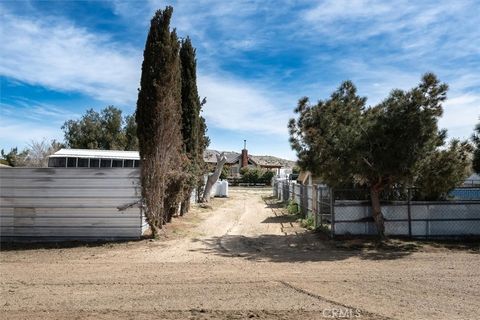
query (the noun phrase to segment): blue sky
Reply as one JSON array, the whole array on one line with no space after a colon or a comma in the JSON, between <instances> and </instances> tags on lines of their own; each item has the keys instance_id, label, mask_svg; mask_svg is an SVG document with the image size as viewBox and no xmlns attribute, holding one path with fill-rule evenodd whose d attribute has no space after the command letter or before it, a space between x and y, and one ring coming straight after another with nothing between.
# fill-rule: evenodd
<instances>
[{"instance_id":1,"label":"blue sky","mask_svg":"<svg viewBox=\"0 0 480 320\"><path fill-rule=\"evenodd\" d=\"M449 137L469 138L480 113L480 1L388 1L376 0L288 1L7 1L0 2L1 23L0 28L0 71L1 87L0 148L25 147L30 141L44 138L62 140L63 134L60 128L64 121L81 116L87 108L100 109L108 105L116 105L129 115L135 108L144 46L150 19L155 10L169 4L174 6L173 26L181 37L189 35L197 49L199 90L202 97L208 97L204 111L212 143L210 148L240 151L245 138L251 154L269 154L291 159L296 157L289 147L287 124L298 99L308 95L312 101L326 98L343 80L350 79L357 85L360 94L367 97L370 105L378 103L394 88L408 89L416 85L423 73L432 71L451 86L440 126L448 129Z\"/></svg>"}]
</instances>

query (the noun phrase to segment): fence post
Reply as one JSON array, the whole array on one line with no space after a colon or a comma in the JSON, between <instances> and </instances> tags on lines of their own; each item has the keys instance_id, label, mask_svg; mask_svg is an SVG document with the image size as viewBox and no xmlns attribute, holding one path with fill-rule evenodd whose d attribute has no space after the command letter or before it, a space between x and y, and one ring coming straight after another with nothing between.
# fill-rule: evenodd
<instances>
[{"instance_id":1,"label":"fence post","mask_svg":"<svg viewBox=\"0 0 480 320\"><path fill-rule=\"evenodd\" d=\"M282 184L283 188L283 191L282 189L283 195L283 199L282 199L284 202L288 202L289 200L289 182L285 181L283 185Z\"/></svg>"},{"instance_id":2,"label":"fence post","mask_svg":"<svg viewBox=\"0 0 480 320\"><path fill-rule=\"evenodd\" d=\"M330 206L331 224L331 237L334 238L335 236L335 216L334 201L335 203L334 196L334 189L332 188L330 188Z\"/></svg>"},{"instance_id":3,"label":"fence post","mask_svg":"<svg viewBox=\"0 0 480 320\"><path fill-rule=\"evenodd\" d=\"M305 191L303 187L304 187L302 183L300 186L300 198L298 202L300 209L300 213L302 216L302 218L305 218L304 201L304 195L303 197L304 191Z\"/></svg>"},{"instance_id":4,"label":"fence post","mask_svg":"<svg viewBox=\"0 0 480 320\"><path fill-rule=\"evenodd\" d=\"M411 188L408 188L408 192L407 197L408 197L407 201L407 205L408 221L408 233L410 239L412 237L412 233L411 216Z\"/></svg>"},{"instance_id":5,"label":"fence post","mask_svg":"<svg viewBox=\"0 0 480 320\"><path fill-rule=\"evenodd\" d=\"M304 213L304 217L307 218L308 216L308 187L309 186L305 185L303 187L303 199Z\"/></svg>"},{"instance_id":6,"label":"fence post","mask_svg":"<svg viewBox=\"0 0 480 320\"><path fill-rule=\"evenodd\" d=\"M291 197L290 196L290 182L288 182L285 187L286 189L286 201L290 201Z\"/></svg>"},{"instance_id":7,"label":"fence post","mask_svg":"<svg viewBox=\"0 0 480 320\"><path fill-rule=\"evenodd\" d=\"M323 214L322 210L323 196L323 189L321 186L320 191L320 197L319 206L320 222L320 226L323 226Z\"/></svg>"},{"instance_id":8,"label":"fence post","mask_svg":"<svg viewBox=\"0 0 480 320\"><path fill-rule=\"evenodd\" d=\"M295 183L292 182L290 185L292 188L292 201L295 202Z\"/></svg>"},{"instance_id":9,"label":"fence post","mask_svg":"<svg viewBox=\"0 0 480 320\"><path fill-rule=\"evenodd\" d=\"M318 206L317 193L318 189L316 188L319 186L315 185L312 185L312 212L314 220L314 222L315 230L318 226Z\"/></svg>"}]
</instances>

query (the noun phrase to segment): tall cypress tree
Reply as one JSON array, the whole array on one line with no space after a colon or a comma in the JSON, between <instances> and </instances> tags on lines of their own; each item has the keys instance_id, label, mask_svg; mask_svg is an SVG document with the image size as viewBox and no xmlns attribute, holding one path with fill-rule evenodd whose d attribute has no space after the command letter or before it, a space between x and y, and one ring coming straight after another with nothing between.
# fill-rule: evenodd
<instances>
[{"instance_id":1,"label":"tall cypress tree","mask_svg":"<svg viewBox=\"0 0 480 320\"><path fill-rule=\"evenodd\" d=\"M181 208L181 214L185 213L189 209L190 201L190 195L193 190L199 183L202 177L203 171L203 153L206 147L204 140L206 126L203 119L200 115L202 103L198 94L196 75L196 51L191 42L188 36L181 44L180 54L181 66L182 90L182 123L183 149L187 159L185 166L185 170L188 174L188 180L185 185L184 190L184 197Z\"/></svg>"},{"instance_id":2,"label":"tall cypress tree","mask_svg":"<svg viewBox=\"0 0 480 320\"><path fill-rule=\"evenodd\" d=\"M181 159L182 138L181 129L181 87L179 49L179 44L175 30L170 31L170 23L173 9L170 5L163 10L158 10L152 19L151 24L144 51L144 60L142 65L141 86L138 97L136 114L137 128L140 155L142 160L141 172L142 194L146 207L146 217L154 236L156 237L166 218L166 210L164 202L167 197L166 193L171 173L175 171Z\"/></svg>"},{"instance_id":3,"label":"tall cypress tree","mask_svg":"<svg viewBox=\"0 0 480 320\"><path fill-rule=\"evenodd\" d=\"M190 159L192 159L196 153L198 148L198 137L200 109L200 101L196 81L196 67L195 50L192 45L190 38L188 37L181 43L180 54L181 65L182 93L182 130L184 150Z\"/></svg>"}]
</instances>

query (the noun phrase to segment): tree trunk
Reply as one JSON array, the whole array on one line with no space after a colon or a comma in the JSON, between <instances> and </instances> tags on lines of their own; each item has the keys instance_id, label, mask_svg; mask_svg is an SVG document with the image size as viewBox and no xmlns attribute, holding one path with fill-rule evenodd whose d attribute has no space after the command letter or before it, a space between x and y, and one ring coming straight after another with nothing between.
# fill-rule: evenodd
<instances>
[{"instance_id":1,"label":"tree trunk","mask_svg":"<svg viewBox=\"0 0 480 320\"><path fill-rule=\"evenodd\" d=\"M159 238L159 236L161 229L159 228L155 225L150 225L151 234L152 238L157 239Z\"/></svg>"},{"instance_id":2,"label":"tree trunk","mask_svg":"<svg viewBox=\"0 0 480 320\"><path fill-rule=\"evenodd\" d=\"M189 211L190 207L190 203L191 191L193 190L190 190L190 193L186 194L184 199L181 203L180 214L180 216L182 216Z\"/></svg>"},{"instance_id":3,"label":"tree trunk","mask_svg":"<svg viewBox=\"0 0 480 320\"><path fill-rule=\"evenodd\" d=\"M382 239L386 238L385 237L385 233L384 218L382 212L381 213L380 194L379 196L380 191L376 187L372 187L370 190L371 199L372 213L377 228L378 234L378 236Z\"/></svg>"},{"instance_id":4,"label":"tree trunk","mask_svg":"<svg viewBox=\"0 0 480 320\"><path fill-rule=\"evenodd\" d=\"M209 175L205 186L203 195L201 203L205 203L209 201L210 197L211 190L213 186L218 179L222 171L223 167L227 160L223 152L219 155L217 155L217 162L215 170L213 174Z\"/></svg>"}]
</instances>

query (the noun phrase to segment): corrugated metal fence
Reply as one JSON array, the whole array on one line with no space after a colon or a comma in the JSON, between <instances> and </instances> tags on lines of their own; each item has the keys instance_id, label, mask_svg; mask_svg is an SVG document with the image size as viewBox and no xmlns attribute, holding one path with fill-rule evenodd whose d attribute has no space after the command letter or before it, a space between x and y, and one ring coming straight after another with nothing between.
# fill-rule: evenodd
<instances>
[{"instance_id":1,"label":"corrugated metal fence","mask_svg":"<svg viewBox=\"0 0 480 320\"><path fill-rule=\"evenodd\" d=\"M139 181L139 169L114 169L44 168L0 168L0 236L2 241L36 240L41 241L76 240L106 240L135 239L140 238L146 225L139 207L133 206L121 211L117 208L139 201L141 194L141 189Z\"/></svg>"}]
</instances>

